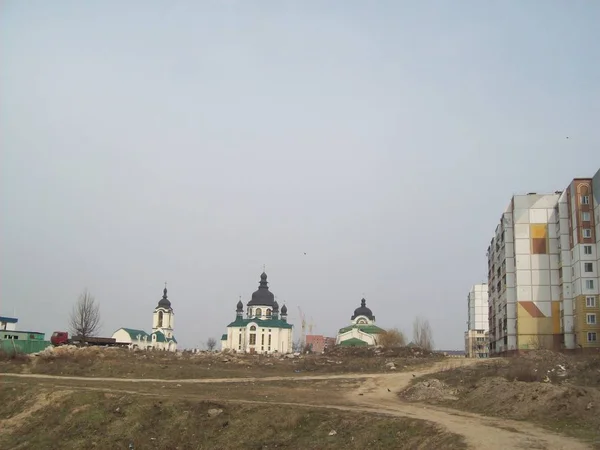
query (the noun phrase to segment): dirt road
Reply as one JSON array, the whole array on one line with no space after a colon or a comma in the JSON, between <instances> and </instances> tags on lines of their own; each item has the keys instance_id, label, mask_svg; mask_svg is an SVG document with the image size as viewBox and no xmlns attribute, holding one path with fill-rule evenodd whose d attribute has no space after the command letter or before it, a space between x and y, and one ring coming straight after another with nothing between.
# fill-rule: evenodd
<instances>
[{"instance_id":1,"label":"dirt road","mask_svg":"<svg viewBox=\"0 0 600 450\"><path fill-rule=\"evenodd\" d=\"M391 377L377 377L366 380L357 391L347 394L348 401L353 401L362 411L391 414L397 416L414 418L434 422L452 432L463 436L470 447L476 449L534 449L565 450L588 449L589 446L574 439L555 434L527 423L478 415L445 408L405 403L399 400L396 393L407 387L414 376L410 373L399 373ZM423 372L416 373L417 376L429 372L436 372L434 368Z\"/></svg>"},{"instance_id":2,"label":"dirt road","mask_svg":"<svg viewBox=\"0 0 600 450\"><path fill-rule=\"evenodd\" d=\"M67 380L82 381L96 385L83 388L88 389L136 393L135 384L144 383L234 383L275 381L351 379L366 379L357 390L348 390L340 400L342 404L331 405L315 404L305 401L301 403L234 399L224 400L229 403L265 403L316 408L324 408L390 415L420 419L433 422L449 431L463 436L471 449L529 449L574 450L587 449L591 447L574 439L555 434L526 423L461 412L446 408L427 406L402 402L396 394L407 386L413 377L437 371L448 366L448 362L417 372L380 374L351 374L295 377L243 378L176 380L98 378L55 376L28 374L0 374L4 377L35 378L63 382ZM123 383L123 390L114 388L114 382ZM452 363L458 365L471 363L464 360L457 360ZM107 382L111 382L111 389L101 386ZM142 395L163 395L159 393L153 394L146 393Z\"/></svg>"}]
</instances>

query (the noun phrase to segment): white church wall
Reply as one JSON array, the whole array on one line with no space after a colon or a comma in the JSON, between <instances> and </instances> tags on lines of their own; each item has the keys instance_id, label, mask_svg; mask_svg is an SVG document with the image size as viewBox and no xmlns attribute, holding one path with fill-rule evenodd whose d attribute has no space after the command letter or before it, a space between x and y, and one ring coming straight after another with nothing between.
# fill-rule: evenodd
<instances>
[{"instance_id":1,"label":"white church wall","mask_svg":"<svg viewBox=\"0 0 600 450\"><path fill-rule=\"evenodd\" d=\"M375 336L364 332L357 328L353 328L348 331L337 336L336 345L338 345L343 342L347 340L355 338L361 340L365 342L369 345L376 345L376 340Z\"/></svg>"},{"instance_id":2,"label":"white church wall","mask_svg":"<svg viewBox=\"0 0 600 450\"><path fill-rule=\"evenodd\" d=\"M258 322L252 322L241 328L235 327L228 327L227 332L227 339L221 343L223 350L232 350L238 352L250 353L253 351L256 353L287 353L291 352L292 346L292 329L287 329L271 327L272 328L259 326ZM253 345L251 337L254 333L255 336ZM252 327L257 327L253 331ZM269 336L270 338L270 346L269 343Z\"/></svg>"},{"instance_id":3,"label":"white church wall","mask_svg":"<svg viewBox=\"0 0 600 450\"><path fill-rule=\"evenodd\" d=\"M154 313L153 318L153 329L174 329L174 313L172 310L170 311L163 308L157 308ZM162 315L162 324L161 321L161 313Z\"/></svg>"},{"instance_id":4,"label":"white church wall","mask_svg":"<svg viewBox=\"0 0 600 450\"><path fill-rule=\"evenodd\" d=\"M121 329L120 329L113 333L112 338L116 340L116 342L122 343L126 343L131 344L132 340L129 334L125 330Z\"/></svg>"},{"instance_id":5,"label":"white church wall","mask_svg":"<svg viewBox=\"0 0 600 450\"><path fill-rule=\"evenodd\" d=\"M128 332L121 328L113 333L112 337L119 343L125 343L129 344L128 348L134 348L147 349L152 348L152 344L150 340L147 339L134 337L132 338Z\"/></svg>"}]
</instances>

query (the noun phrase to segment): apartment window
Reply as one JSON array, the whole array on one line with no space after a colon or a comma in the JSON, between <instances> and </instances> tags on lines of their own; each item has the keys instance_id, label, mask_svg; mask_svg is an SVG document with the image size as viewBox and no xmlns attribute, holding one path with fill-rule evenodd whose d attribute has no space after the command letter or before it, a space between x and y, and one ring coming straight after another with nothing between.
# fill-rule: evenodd
<instances>
[{"instance_id":1,"label":"apartment window","mask_svg":"<svg viewBox=\"0 0 600 450\"><path fill-rule=\"evenodd\" d=\"M586 280L585 285L588 290L594 289L594 281L592 280Z\"/></svg>"},{"instance_id":2,"label":"apartment window","mask_svg":"<svg viewBox=\"0 0 600 450\"><path fill-rule=\"evenodd\" d=\"M588 332L587 335L587 341L590 342L596 342L597 340L597 333L595 332Z\"/></svg>"},{"instance_id":3,"label":"apartment window","mask_svg":"<svg viewBox=\"0 0 600 450\"><path fill-rule=\"evenodd\" d=\"M582 212L582 221L587 222L591 221L590 212L585 211L587 212Z\"/></svg>"},{"instance_id":4,"label":"apartment window","mask_svg":"<svg viewBox=\"0 0 600 450\"><path fill-rule=\"evenodd\" d=\"M586 238L591 238L591 229L589 228L584 228L583 231L583 237Z\"/></svg>"},{"instance_id":5,"label":"apartment window","mask_svg":"<svg viewBox=\"0 0 600 450\"><path fill-rule=\"evenodd\" d=\"M584 195L582 196L581 197L581 204L588 205L589 203L589 197L588 195Z\"/></svg>"},{"instance_id":6,"label":"apartment window","mask_svg":"<svg viewBox=\"0 0 600 450\"><path fill-rule=\"evenodd\" d=\"M587 255L591 255L592 253L592 246L590 245L584 245L584 254Z\"/></svg>"},{"instance_id":7,"label":"apartment window","mask_svg":"<svg viewBox=\"0 0 600 450\"><path fill-rule=\"evenodd\" d=\"M595 297L591 296L587 296L589 297L586 297L586 307L590 308L594 308L596 305Z\"/></svg>"},{"instance_id":8,"label":"apartment window","mask_svg":"<svg viewBox=\"0 0 600 450\"><path fill-rule=\"evenodd\" d=\"M597 323L596 320L596 314L587 314L586 316L586 320L587 324L591 325L595 325Z\"/></svg>"},{"instance_id":9,"label":"apartment window","mask_svg":"<svg viewBox=\"0 0 600 450\"><path fill-rule=\"evenodd\" d=\"M590 273L588 272L593 272L593 263L589 262L585 262L587 263L584 263L584 272Z\"/></svg>"}]
</instances>

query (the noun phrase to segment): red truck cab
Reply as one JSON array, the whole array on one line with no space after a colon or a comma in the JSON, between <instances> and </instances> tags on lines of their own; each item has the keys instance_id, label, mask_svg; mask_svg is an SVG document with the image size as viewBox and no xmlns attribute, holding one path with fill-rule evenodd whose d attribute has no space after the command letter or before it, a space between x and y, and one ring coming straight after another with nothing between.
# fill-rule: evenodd
<instances>
[{"instance_id":1,"label":"red truck cab","mask_svg":"<svg viewBox=\"0 0 600 450\"><path fill-rule=\"evenodd\" d=\"M56 346L68 344L69 338L68 332L60 331L55 331L52 335L50 340L52 344Z\"/></svg>"}]
</instances>

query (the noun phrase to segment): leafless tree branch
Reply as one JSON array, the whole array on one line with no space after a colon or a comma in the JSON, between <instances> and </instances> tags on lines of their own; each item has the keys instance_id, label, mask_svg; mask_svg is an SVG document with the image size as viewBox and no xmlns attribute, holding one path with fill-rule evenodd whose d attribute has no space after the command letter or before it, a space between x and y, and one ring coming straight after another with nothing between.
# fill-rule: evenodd
<instances>
[{"instance_id":1,"label":"leafless tree branch","mask_svg":"<svg viewBox=\"0 0 600 450\"><path fill-rule=\"evenodd\" d=\"M433 341L432 330L428 320L421 317L416 317L413 323L413 343L418 346L426 350L433 350L434 343Z\"/></svg>"},{"instance_id":2,"label":"leafless tree branch","mask_svg":"<svg viewBox=\"0 0 600 450\"><path fill-rule=\"evenodd\" d=\"M212 337L208 339L206 344L207 348L209 351L213 351L215 348L217 344L217 343L216 339L212 338Z\"/></svg>"},{"instance_id":3,"label":"leafless tree branch","mask_svg":"<svg viewBox=\"0 0 600 450\"><path fill-rule=\"evenodd\" d=\"M71 313L69 322L71 334L75 336L79 336L83 339L94 336L100 331L100 317L99 304L95 303L95 298L85 289L80 296Z\"/></svg>"}]
</instances>

